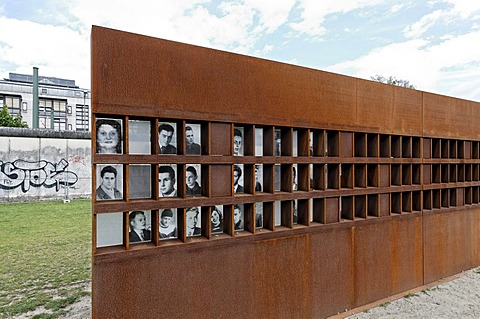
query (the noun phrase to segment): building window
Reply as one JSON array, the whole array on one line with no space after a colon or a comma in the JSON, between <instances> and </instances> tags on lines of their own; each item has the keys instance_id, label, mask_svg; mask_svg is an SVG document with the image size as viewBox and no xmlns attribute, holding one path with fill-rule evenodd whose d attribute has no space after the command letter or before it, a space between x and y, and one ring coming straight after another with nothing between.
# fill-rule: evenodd
<instances>
[{"instance_id":1,"label":"building window","mask_svg":"<svg viewBox=\"0 0 480 319\"><path fill-rule=\"evenodd\" d=\"M21 108L21 98L20 96L16 96L0 95L0 107L2 107L6 104L8 109L9 114L14 115L20 114Z\"/></svg>"},{"instance_id":2,"label":"building window","mask_svg":"<svg viewBox=\"0 0 480 319\"><path fill-rule=\"evenodd\" d=\"M76 107L76 117L75 115L76 121L76 130L79 131L88 131L89 129L89 106L87 105L77 104Z\"/></svg>"},{"instance_id":3,"label":"building window","mask_svg":"<svg viewBox=\"0 0 480 319\"><path fill-rule=\"evenodd\" d=\"M53 129L57 131L66 130L67 126L67 115L66 108L67 100L43 99L39 99L39 128L52 128L52 118L53 120Z\"/></svg>"}]
</instances>

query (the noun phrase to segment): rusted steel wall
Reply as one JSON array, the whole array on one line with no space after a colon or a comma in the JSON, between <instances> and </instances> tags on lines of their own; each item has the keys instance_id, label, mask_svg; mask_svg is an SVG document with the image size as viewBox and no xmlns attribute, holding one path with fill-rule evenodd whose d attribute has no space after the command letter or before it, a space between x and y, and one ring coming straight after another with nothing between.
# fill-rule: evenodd
<instances>
[{"instance_id":1,"label":"rusted steel wall","mask_svg":"<svg viewBox=\"0 0 480 319\"><path fill-rule=\"evenodd\" d=\"M154 226L158 227L158 210L174 202L177 207L223 205L246 202L245 197L231 195L231 179L215 185L210 179L203 180L211 196L160 201L156 198L110 202L93 202L93 250L92 313L94 318L186 318L323 318L405 291L470 268L480 265L479 152L475 125L480 119L480 104L476 103L315 70L98 27L92 27L92 109L94 116L131 117L149 118L155 124L162 118L208 123L207 130L219 130L220 135L208 135L208 156L199 157L197 163L208 165L207 176L228 174L237 161L251 166L255 159L270 166L278 162L275 156L234 158L231 153L232 125L239 124L314 130L333 130L340 133L339 155L334 157L309 156L278 160L287 168L292 164L359 165L360 169L333 176L332 188L325 191L312 190L307 166L300 171L303 190L252 194L251 203L310 199L326 199L321 218L314 213L315 222L304 220L295 225L287 221L280 227L273 226L273 221L260 233L255 229L238 234L226 233L215 239L207 230L201 238L181 239L179 243L160 243L156 238L149 244L132 245L125 239L124 247L96 249L95 240L97 215L112 212L127 212L136 209L157 210ZM357 133L367 133L388 135L388 145L394 144L393 135L404 136L406 142L397 148L405 155L356 156ZM103 163L167 163L165 158L155 154L145 156L92 154L93 166ZM445 149L451 148L450 154L435 159L434 145L442 143L432 139L445 139ZM377 187L347 186L352 182L343 180L348 173L356 181L363 178L365 183L378 183ZM448 156L463 151L464 139L470 153L477 152L477 156ZM190 163L188 156L179 155L173 158L180 164ZM370 177L363 164L379 167ZM416 156L407 155L415 142ZM319 169L314 178L322 178L324 170ZM154 186L154 195L158 195L158 186ZM291 143L291 132L285 136ZM291 183L291 174L284 179ZM92 187L95 194L95 174ZM96 139L92 136L92 150Z\"/></svg>"}]
</instances>

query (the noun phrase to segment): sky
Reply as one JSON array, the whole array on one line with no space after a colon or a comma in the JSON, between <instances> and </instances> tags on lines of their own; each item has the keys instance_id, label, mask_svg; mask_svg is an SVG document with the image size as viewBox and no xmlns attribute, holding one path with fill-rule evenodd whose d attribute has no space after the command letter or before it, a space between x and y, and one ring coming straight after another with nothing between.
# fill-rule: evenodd
<instances>
[{"instance_id":1,"label":"sky","mask_svg":"<svg viewBox=\"0 0 480 319\"><path fill-rule=\"evenodd\" d=\"M0 78L7 78L9 72L31 74L34 66L39 67L39 75L72 79L82 88L90 89L90 40L91 26L95 25L227 51L367 79L375 75L392 76L409 81L421 90L480 102L480 0L222 0L46 0L0 0Z\"/></svg>"}]
</instances>

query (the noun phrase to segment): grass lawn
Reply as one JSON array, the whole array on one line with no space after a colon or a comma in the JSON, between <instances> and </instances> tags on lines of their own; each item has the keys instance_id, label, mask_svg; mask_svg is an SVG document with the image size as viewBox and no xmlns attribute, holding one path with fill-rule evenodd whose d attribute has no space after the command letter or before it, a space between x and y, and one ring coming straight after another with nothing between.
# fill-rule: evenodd
<instances>
[{"instance_id":1,"label":"grass lawn","mask_svg":"<svg viewBox=\"0 0 480 319\"><path fill-rule=\"evenodd\" d=\"M91 278L91 200L74 200L69 203L57 202L40 202L28 203L0 204L0 318L4 318L34 310L42 306L46 309L45 313L36 315L32 318L56 318L64 313L64 307L74 302L80 297L86 294L85 285Z\"/></svg>"}]
</instances>

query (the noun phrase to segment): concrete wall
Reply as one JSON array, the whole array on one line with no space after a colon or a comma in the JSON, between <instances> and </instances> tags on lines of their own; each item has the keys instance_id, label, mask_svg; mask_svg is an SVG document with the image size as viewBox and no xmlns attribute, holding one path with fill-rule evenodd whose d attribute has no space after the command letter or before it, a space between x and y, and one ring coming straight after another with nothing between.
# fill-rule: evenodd
<instances>
[{"instance_id":1,"label":"concrete wall","mask_svg":"<svg viewBox=\"0 0 480 319\"><path fill-rule=\"evenodd\" d=\"M0 128L0 201L4 202L21 201L31 201L49 199L58 199L86 197L91 197L91 141L89 132L57 132L41 130L10 128Z\"/></svg>"}]
</instances>

